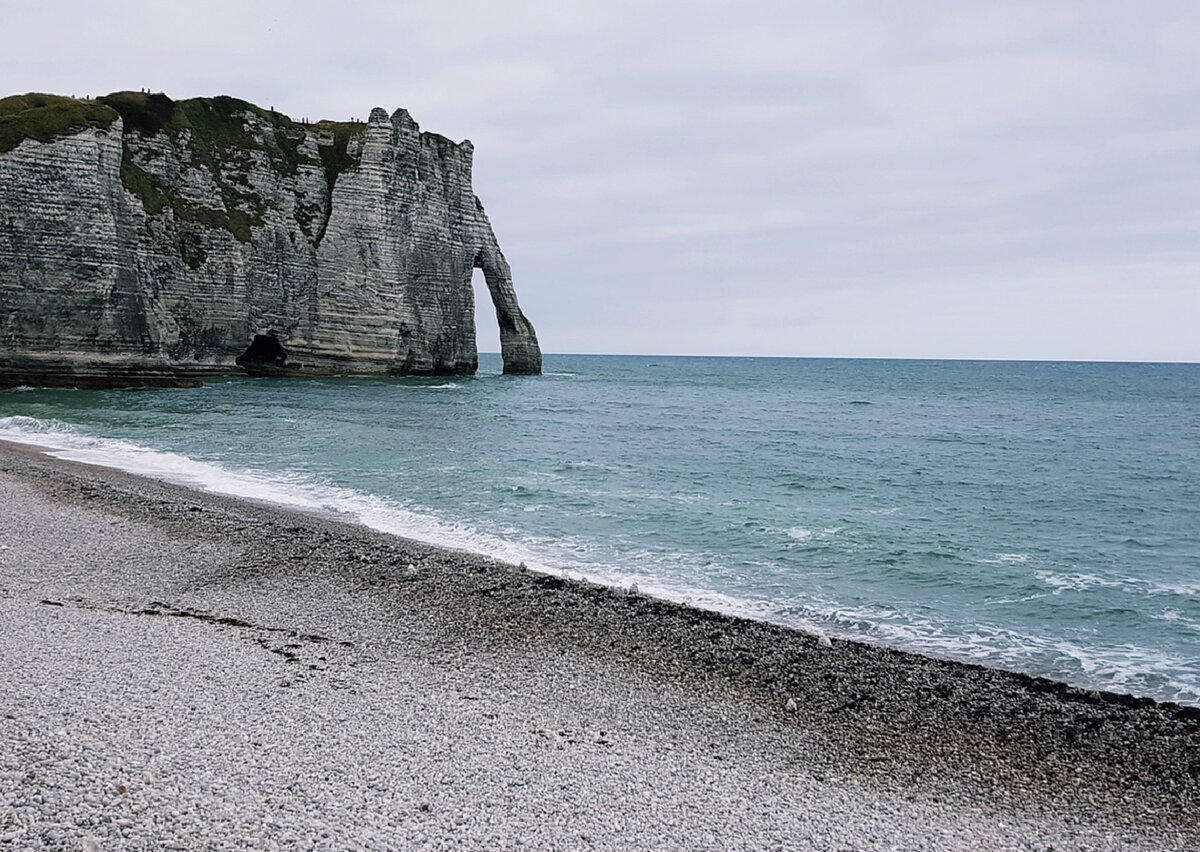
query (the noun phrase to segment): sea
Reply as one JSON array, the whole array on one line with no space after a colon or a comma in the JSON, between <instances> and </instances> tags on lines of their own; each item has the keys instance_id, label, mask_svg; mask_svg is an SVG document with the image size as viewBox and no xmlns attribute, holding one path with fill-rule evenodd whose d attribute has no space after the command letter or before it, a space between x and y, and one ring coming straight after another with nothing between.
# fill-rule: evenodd
<instances>
[{"instance_id":1,"label":"sea","mask_svg":"<svg viewBox=\"0 0 1200 852\"><path fill-rule=\"evenodd\" d=\"M196 389L124 390L17 389L0 392L0 438L46 447L56 456L109 466L214 491L342 517L378 529L539 569L816 633L1053 678L1078 686L1200 706L1200 364L1186 364L546 355L543 376L502 376L499 355L483 355L477 376L446 378L217 378Z\"/></svg>"}]
</instances>

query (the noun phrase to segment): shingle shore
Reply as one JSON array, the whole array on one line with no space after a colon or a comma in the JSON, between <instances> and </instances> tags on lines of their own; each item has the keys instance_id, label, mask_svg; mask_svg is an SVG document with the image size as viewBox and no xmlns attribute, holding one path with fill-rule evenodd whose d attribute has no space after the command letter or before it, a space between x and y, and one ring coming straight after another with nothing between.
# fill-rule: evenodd
<instances>
[{"instance_id":1,"label":"shingle shore","mask_svg":"<svg viewBox=\"0 0 1200 852\"><path fill-rule=\"evenodd\" d=\"M22 446L0 446L0 849L609 849L1200 850L1200 712L836 640L828 648L806 634L555 577L341 523L49 458Z\"/></svg>"}]
</instances>

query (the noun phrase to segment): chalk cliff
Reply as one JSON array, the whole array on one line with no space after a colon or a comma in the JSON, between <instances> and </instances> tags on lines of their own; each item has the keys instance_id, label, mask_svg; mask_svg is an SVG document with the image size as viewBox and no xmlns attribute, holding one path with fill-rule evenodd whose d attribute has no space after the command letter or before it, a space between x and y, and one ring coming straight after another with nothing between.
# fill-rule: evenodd
<instances>
[{"instance_id":1,"label":"chalk cliff","mask_svg":"<svg viewBox=\"0 0 1200 852\"><path fill-rule=\"evenodd\" d=\"M367 122L300 122L230 97L173 102L161 94L119 93L91 101L31 94L0 100L0 385L166 383L230 371L256 334L273 332L302 373L452 374L476 371L473 269L482 268L499 323L505 373L540 373L541 356L534 330L519 308L507 263L472 187L472 144L422 132L406 111L373 110Z\"/></svg>"}]
</instances>

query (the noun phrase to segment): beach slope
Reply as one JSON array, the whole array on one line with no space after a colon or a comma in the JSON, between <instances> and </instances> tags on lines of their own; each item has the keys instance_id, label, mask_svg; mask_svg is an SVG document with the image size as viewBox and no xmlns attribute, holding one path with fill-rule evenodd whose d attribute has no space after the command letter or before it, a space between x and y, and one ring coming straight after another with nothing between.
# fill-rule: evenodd
<instances>
[{"instance_id":1,"label":"beach slope","mask_svg":"<svg viewBox=\"0 0 1200 852\"><path fill-rule=\"evenodd\" d=\"M836 640L830 646L809 635L551 576L314 517L49 458L29 448L0 443L0 847L16 849L487 849L1184 850L1200 848L1200 712Z\"/></svg>"}]
</instances>

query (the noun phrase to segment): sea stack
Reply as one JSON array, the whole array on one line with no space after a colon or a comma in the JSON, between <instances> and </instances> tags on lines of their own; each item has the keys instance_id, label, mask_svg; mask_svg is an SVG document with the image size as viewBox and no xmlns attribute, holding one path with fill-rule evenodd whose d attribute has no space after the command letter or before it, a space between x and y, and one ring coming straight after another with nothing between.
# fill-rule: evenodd
<instances>
[{"instance_id":1,"label":"sea stack","mask_svg":"<svg viewBox=\"0 0 1200 852\"><path fill-rule=\"evenodd\" d=\"M304 122L227 96L174 101L162 94L122 92L95 99L25 94L0 100L0 386L174 384L241 370L235 362L257 336L272 333L301 373L466 374L477 370L473 269L482 269L498 317L505 373L540 373L541 354L533 327L520 310L506 261L472 185L473 145L422 131L406 111L374 109L366 122Z\"/></svg>"}]
</instances>

